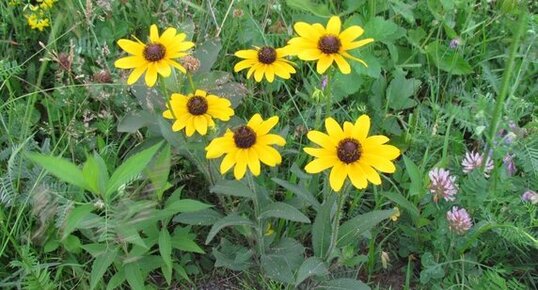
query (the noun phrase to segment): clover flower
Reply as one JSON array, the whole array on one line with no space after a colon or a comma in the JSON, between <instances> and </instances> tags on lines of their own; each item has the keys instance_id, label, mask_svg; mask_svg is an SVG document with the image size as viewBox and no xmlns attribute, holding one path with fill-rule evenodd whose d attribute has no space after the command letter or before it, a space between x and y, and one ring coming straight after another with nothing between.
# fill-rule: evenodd
<instances>
[{"instance_id":1,"label":"clover flower","mask_svg":"<svg viewBox=\"0 0 538 290\"><path fill-rule=\"evenodd\" d=\"M464 234L471 228L473 224L470 216L467 211L463 208L459 208L455 206L451 209L453 210L448 211L446 217L449 225L449 229L454 232L460 235Z\"/></svg>"},{"instance_id":2,"label":"clover flower","mask_svg":"<svg viewBox=\"0 0 538 290\"><path fill-rule=\"evenodd\" d=\"M434 202L438 202L440 198L444 198L447 201L454 201L458 190L457 184L455 182L456 177L450 175L450 171L442 168L434 168L429 172L430 184L429 189L433 197Z\"/></svg>"},{"instance_id":3,"label":"clover flower","mask_svg":"<svg viewBox=\"0 0 538 290\"><path fill-rule=\"evenodd\" d=\"M472 152L466 152L464 159L463 159L461 164L463 168L463 173L468 173L476 169L481 167L483 162L484 162L484 155L474 151L470 151ZM486 159L486 163L484 169L484 176L489 177L489 173L493 170L494 165L493 162L489 156Z\"/></svg>"}]
</instances>

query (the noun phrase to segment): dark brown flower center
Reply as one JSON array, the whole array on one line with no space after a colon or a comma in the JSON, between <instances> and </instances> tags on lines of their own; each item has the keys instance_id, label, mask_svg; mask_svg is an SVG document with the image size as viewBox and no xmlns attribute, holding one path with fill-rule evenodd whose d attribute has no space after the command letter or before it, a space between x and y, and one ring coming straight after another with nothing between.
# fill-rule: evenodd
<instances>
[{"instance_id":1,"label":"dark brown flower center","mask_svg":"<svg viewBox=\"0 0 538 290\"><path fill-rule=\"evenodd\" d=\"M162 44L158 43L150 43L145 46L143 53L145 59L151 62L155 62L160 60L164 58L166 51L166 49Z\"/></svg>"},{"instance_id":2,"label":"dark brown flower center","mask_svg":"<svg viewBox=\"0 0 538 290\"><path fill-rule=\"evenodd\" d=\"M237 147L245 149L251 147L255 144L256 140L256 134L250 127L246 126L242 126L235 130L233 138L235 143Z\"/></svg>"},{"instance_id":3,"label":"dark brown flower center","mask_svg":"<svg viewBox=\"0 0 538 290\"><path fill-rule=\"evenodd\" d=\"M340 160L345 163L348 164L352 163L358 160L359 160L360 156L361 156L362 150L360 143L356 140L351 138L346 138L339 142L337 149L337 155Z\"/></svg>"},{"instance_id":4,"label":"dark brown flower center","mask_svg":"<svg viewBox=\"0 0 538 290\"><path fill-rule=\"evenodd\" d=\"M323 53L328 54L338 53L342 45L340 40L337 36L331 35L325 35L319 39L318 43L318 47Z\"/></svg>"},{"instance_id":5,"label":"dark brown flower center","mask_svg":"<svg viewBox=\"0 0 538 290\"><path fill-rule=\"evenodd\" d=\"M187 105L188 110L190 114L195 115L202 115L206 113L208 109L208 104L207 100L203 97L199 96L193 96L188 100Z\"/></svg>"},{"instance_id":6,"label":"dark brown flower center","mask_svg":"<svg viewBox=\"0 0 538 290\"><path fill-rule=\"evenodd\" d=\"M277 56L276 50L274 48L270 47L262 47L262 48L258 50L258 60L262 63L266 64L270 64L274 62L276 60Z\"/></svg>"}]
</instances>

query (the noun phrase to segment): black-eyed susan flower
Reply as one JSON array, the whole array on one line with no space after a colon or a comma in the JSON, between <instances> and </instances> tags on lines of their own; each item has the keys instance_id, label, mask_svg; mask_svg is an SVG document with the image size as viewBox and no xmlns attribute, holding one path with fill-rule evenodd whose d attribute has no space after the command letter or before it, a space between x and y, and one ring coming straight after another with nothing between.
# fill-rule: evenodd
<instances>
[{"instance_id":1,"label":"black-eyed susan flower","mask_svg":"<svg viewBox=\"0 0 538 290\"><path fill-rule=\"evenodd\" d=\"M151 88L156 82L158 74L164 77L170 76L172 66L186 74L185 68L179 63L173 60L188 55L187 51L193 47L194 43L186 40L186 33L177 33L176 28L167 28L161 36L156 25L151 25L149 39L149 43L144 44L140 40L134 41L127 39L121 39L117 42L120 48L132 55L118 59L115 63L115 67L123 69L133 69L128 79L127 84L133 84L145 73L145 82Z\"/></svg>"},{"instance_id":2,"label":"black-eyed susan flower","mask_svg":"<svg viewBox=\"0 0 538 290\"><path fill-rule=\"evenodd\" d=\"M368 181L376 185L381 184L381 179L379 174L376 170L386 173L393 173L396 169L392 161L400 155L400 150L394 146L384 144L390 140L386 136L380 135L368 136L370 125L370 119L367 115L363 115L358 118L354 124L350 122L344 122L343 129L333 118L326 118L325 123L327 134L317 131L310 131L307 136L312 141L322 148L304 148L305 152L316 158L305 166L305 171L312 174L321 172L328 168L332 168L329 176L330 187L336 192L340 191L347 177L349 177L353 186L359 189L367 188Z\"/></svg>"},{"instance_id":3,"label":"black-eyed susan flower","mask_svg":"<svg viewBox=\"0 0 538 290\"><path fill-rule=\"evenodd\" d=\"M279 118L274 116L264 121L259 114L255 114L248 122L248 123L233 130L228 129L222 137L215 138L206 148L206 158L211 159L218 158L225 155L220 165L220 170L223 175L234 166L234 176L238 180L244 177L247 167L254 176L260 175L260 162L272 167L281 163L281 155L272 145L285 146L285 139L278 135L274 134L269 134L270 130L278 123Z\"/></svg>"},{"instance_id":4,"label":"black-eyed susan flower","mask_svg":"<svg viewBox=\"0 0 538 290\"><path fill-rule=\"evenodd\" d=\"M291 75L296 72L296 71L291 62L284 58L290 54L287 48L275 48L267 46L260 48L236 51L235 56L243 59L234 66L234 71L237 72L249 68L247 75L247 79L254 75L254 79L258 82L262 82L264 75L268 82L272 83L275 79L275 75L284 79L289 79Z\"/></svg>"},{"instance_id":5,"label":"black-eyed susan flower","mask_svg":"<svg viewBox=\"0 0 538 290\"><path fill-rule=\"evenodd\" d=\"M310 25L304 22L295 23L294 28L296 32L299 36L289 40L290 51L293 51L300 59L308 61L317 61L317 72L322 75L335 61L342 73L347 74L351 73L351 68L346 58L355 60L367 66L364 61L349 54L348 51L365 45L375 40L370 38L355 41L359 37L365 32L360 26L352 26L342 31L341 28L341 21L339 17L332 16L325 27L318 23Z\"/></svg>"},{"instance_id":6,"label":"black-eyed susan flower","mask_svg":"<svg viewBox=\"0 0 538 290\"><path fill-rule=\"evenodd\" d=\"M172 131L178 131L185 129L186 136L192 136L196 130L201 135L207 134L207 129L215 126L213 119L218 119L223 121L227 121L235 114L231 107L231 103L228 99L219 97L215 95L209 94L205 91L201 90L196 90L194 94L190 94L186 96L178 93L172 94L170 102L166 104L168 110L163 112L163 117L169 119L175 120L172 126Z\"/></svg>"}]
</instances>

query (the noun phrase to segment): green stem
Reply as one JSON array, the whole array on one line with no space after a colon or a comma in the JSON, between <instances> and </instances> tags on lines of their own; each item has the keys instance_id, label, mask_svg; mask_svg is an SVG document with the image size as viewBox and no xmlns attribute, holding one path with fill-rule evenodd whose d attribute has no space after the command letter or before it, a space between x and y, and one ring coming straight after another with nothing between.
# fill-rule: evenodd
<instances>
[{"instance_id":1,"label":"green stem","mask_svg":"<svg viewBox=\"0 0 538 290\"><path fill-rule=\"evenodd\" d=\"M189 72L187 72L187 76L189 81L190 87L191 85L192 93L194 94L196 90L196 88L194 82L192 78L192 74Z\"/></svg>"},{"instance_id":2,"label":"green stem","mask_svg":"<svg viewBox=\"0 0 538 290\"><path fill-rule=\"evenodd\" d=\"M332 107L332 101L331 84L332 80L331 76L332 72L332 68L330 68L329 71L326 76L327 76L327 84L325 89L324 96L326 99L326 113L325 111L326 117L330 117L330 115Z\"/></svg>"},{"instance_id":3,"label":"green stem","mask_svg":"<svg viewBox=\"0 0 538 290\"><path fill-rule=\"evenodd\" d=\"M500 92L497 98L492 120L490 124L489 139L490 145L492 148L495 136L497 132L498 125L502 116L504 109L504 103L507 96L511 78L514 67L515 59L518 47L521 41L521 37L527 25L527 15L526 11L521 11L518 22L519 24L515 33L512 40L508 62L505 70L503 76L502 84Z\"/></svg>"},{"instance_id":4,"label":"green stem","mask_svg":"<svg viewBox=\"0 0 538 290\"><path fill-rule=\"evenodd\" d=\"M344 203L347 195L347 184L346 184L341 195L337 193L335 193L337 196L337 208L333 222L331 238L331 240L328 251L327 251L325 259L326 262L330 262L332 252L335 250L339 233L340 222L342 214L343 208Z\"/></svg>"},{"instance_id":5,"label":"green stem","mask_svg":"<svg viewBox=\"0 0 538 290\"><path fill-rule=\"evenodd\" d=\"M259 251L260 255L264 255L265 253L264 237L263 230L263 225L260 217L260 212L261 210L259 205L258 196L256 190L255 185L252 174L248 173L247 174L247 180L248 186L254 194L254 198L252 199L254 207L254 211L256 227L256 242L259 247Z\"/></svg>"}]
</instances>

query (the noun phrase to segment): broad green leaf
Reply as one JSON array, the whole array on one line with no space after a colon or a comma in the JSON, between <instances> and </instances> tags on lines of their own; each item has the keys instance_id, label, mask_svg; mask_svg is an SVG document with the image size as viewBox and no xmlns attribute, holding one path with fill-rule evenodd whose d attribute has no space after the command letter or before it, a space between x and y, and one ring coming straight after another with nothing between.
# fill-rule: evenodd
<instances>
[{"instance_id":1,"label":"broad green leaf","mask_svg":"<svg viewBox=\"0 0 538 290\"><path fill-rule=\"evenodd\" d=\"M315 3L311 0L286 0L286 4L292 8L308 12L320 17L327 17L331 16L331 14L327 5L328 4L317 4Z\"/></svg>"},{"instance_id":2,"label":"broad green leaf","mask_svg":"<svg viewBox=\"0 0 538 290\"><path fill-rule=\"evenodd\" d=\"M125 280L125 274L122 268L119 271L114 274L107 284L106 290L112 290L118 288Z\"/></svg>"},{"instance_id":3,"label":"broad green leaf","mask_svg":"<svg viewBox=\"0 0 538 290\"><path fill-rule=\"evenodd\" d=\"M375 79L379 78L381 74L381 65L377 57L372 54L368 52L366 52L359 54L353 54L367 63L367 67L361 63L353 60L350 64L352 68L352 73L356 78L362 75L366 75Z\"/></svg>"},{"instance_id":4,"label":"broad green leaf","mask_svg":"<svg viewBox=\"0 0 538 290\"><path fill-rule=\"evenodd\" d=\"M312 193L302 186L289 183L290 182L274 177L276 178L272 178L273 181L279 185L290 191L294 193L305 201L312 206L313 206L316 211L318 211L320 207L320 203L318 201L314 196Z\"/></svg>"},{"instance_id":5,"label":"broad green leaf","mask_svg":"<svg viewBox=\"0 0 538 290\"><path fill-rule=\"evenodd\" d=\"M212 67L217 60L220 51L222 47L222 45L219 38L215 39L207 40L202 43L197 44L195 50L193 54L196 58L200 60L200 67L196 73L197 74L201 74L205 73L210 72Z\"/></svg>"},{"instance_id":6,"label":"broad green leaf","mask_svg":"<svg viewBox=\"0 0 538 290\"><path fill-rule=\"evenodd\" d=\"M389 103L389 107L395 110L400 110L407 109L413 107L417 105L417 103L412 97L421 85L421 81L413 78L411 79L406 79L404 71L396 71L394 79L390 83L387 89L387 102Z\"/></svg>"},{"instance_id":7,"label":"broad green leaf","mask_svg":"<svg viewBox=\"0 0 538 290\"><path fill-rule=\"evenodd\" d=\"M146 170L146 174L150 180L157 194L158 200L162 200L162 196L164 192L168 187L168 178L170 173L171 163L171 149L169 144L167 143L158 155Z\"/></svg>"},{"instance_id":8,"label":"broad green leaf","mask_svg":"<svg viewBox=\"0 0 538 290\"><path fill-rule=\"evenodd\" d=\"M220 180L209 190L213 193L235 196L250 198L255 198L255 194L244 184L239 181L233 180Z\"/></svg>"},{"instance_id":9,"label":"broad green leaf","mask_svg":"<svg viewBox=\"0 0 538 290\"><path fill-rule=\"evenodd\" d=\"M347 221L341 225L338 239L337 244L340 248L352 242L356 242L360 235L365 232L370 230L374 227L380 222L384 220L389 218L394 212L393 210L376 210L357 216Z\"/></svg>"},{"instance_id":10,"label":"broad green leaf","mask_svg":"<svg viewBox=\"0 0 538 290\"><path fill-rule=\"evenodd\" d=\"M429 252L425 252L421 257L422 270L420 273L420 283L425 284L431 280L435 280L443 278L445 274L444 269L441 265L436 262L433 255Z\"/></svg>"},{"instance_id":11,"label":"broad green leaf","mask_svg":"<svg viewBox=\"0 0 538 290\"><path fill-rule=\"evenodd\" d=\"M405 155L403 155L404 162L406 167L406 171L410 178L411 182L409 189L409 194L412 196L421 194L423 190L423 175L420 170L418 166L409 158Z\"/></svg>"},{"instance_id":12,"label":"broad green leaf","mask_svg":"<svg viewBox=\"0 0 538 290\"><path fill-rule=\"evenodd\" d=\"M86 185L86 183L82 171L74 164L66 159L34 153L28 153L28 158L42 167L53 175L59 179L63 181L81 188L89 190Z\"/></svg>"},{"instance_id":13,"label":"broad green leaf","mask_svg":"<svg viewBox=\"0 0 538 290\"><path fill-rule=\"evenodd\" d=\"M119 123L117 127L117 131L120 132L134 133L138 131L138 130L151 124L154 119L154 115L147 111L143 110L141 111L137 111L128 113Z\"/></svg>"},{"instance_id":14,"label":"broad green leaf","mask_svg":"<svg viewBox=\"0 0 538 290\"><path fill-rule=\"evenodd\" d=\"M188 252L192 252L196 253L205 254L204 250L199 246L196 243L196 242L189 238L185 236L181 235L175 235L172 240L172 246L177 249L183 251Z\"/></svg>"},{"instance_id":15,"label":"broad green leaf","mask_svg":"<svg viewBox=\"0 0 538 290\"><path fill-rule=\"evenodd\" d=\"M263 208L262 212L260 213L259 218L267 218L271 217L280 218L288 220L306 223L310 223L310 220L302 213L296 208L286 203L280 202L275 202L270 204Z\"/></svg>"},{"instance_id":16,"label":"broad green leaf","mask_svg":"<svg viewBox=\"0 0 538 290\"><path fill-rule=\"evenodd\" d=\"M334 290L370 290L371 288L366 284L358 280L347 278L339 278L341 279L329 280L331 281L322 282L318 287L319 289Z\"/></svg>"},{"instance_id":17,"label":"broad green leaf","mask_svg":"<svg viewBox=\"0 0 538 290\"><path fill-rule=\"evenodd\" d=\"M471 66L456 50L452 49L436 40L426 46L426 52L435 65L440 69L449 73L456 75L465 75L474 72Z\"/></svg>"},{"instance_id":18,"label":"broad green leaf","mask_svg":"<svg viewBox=\"0 0 538 290\"><path fill-rule=\"evenodd\" d=\"M108 170L104 161L100 155L94 152L93 156L89 156L83 166L83 175L88 189L92 192L98 195L103 195L106 189L106 184L109 178Z\"/></svg>"},{"instance_id":19,"label":"broad green leaf","mask_svg":"<svg viewBox=\"0 0 538 290\"><path fill-rule=\"evenodd\" d=\"M180 199L182 200L178 200L174 201L168 205L165 209L167 211L174 212L172 213L189 212L194 212L206 209L212 207L212 205L201 202L196 200L188 199Z\"/></svg>"},{"instance_id":20,"label":"broad green leaf","mask_svg":"<svg viewBox=\"0 0 538 290\"><path fill-rule=\"evenodd\" d=\"M401 15L406 21L412 25L415 23L415 19L413 13L413 5L404 3L403 1L399 0L390 0L390 2L391 6L395 13Z\"/></svg>"},{"instance_id":21,"label":"broad green leaf","mask_svg":"<svg viewBox=\"0 0 538 290\"><path fill-rule=\"evenodd\" d=\"M62 240L63 240L77 228L83 220L86 217L90 214L93 209L93 205L89 204L86 204L73 208L66 218L65 220L65 224L63 229Z\"/></svg>"},{"instance_id":22,"label":"broad green leaf","mask_svg":"<svg viewBox=\"0 0 538 290\"><path fill-rule=\"evenodd\" d=\"M167 269L171 270L172 268L172 241L170 235L168 231L164 226L160 231L158 243L159 245L159 252L162 259ZM168 284L169 286L171 282L171 271L165 271L166 273L165 278Z\"/></svg>"},{"instance_id":23,"label":"broad green leaf","mask_svg":"<svg viewBox=\"0 0 538 290\"><path fill-rule=\"evenodd\" d=\"M401 28L391 20L385 20L383 17L377 16L370 19L364 26L364 38L373 38L374 42L380 42L391 43L405 35L405 29Z\"/></svg>"},{"instance_id":24,"label":"broad green leaf","mask_svg":"<svg viewBox=\"0 0 538 290\"><path fill-rule=\"evenodd\" d=\"M315 218L312 228L312 243L314 255L321 258L324 258L329 248L331 237L332 230L331 219L331 210L335 202L335 196L331 195L328 200L323 203Z\"/></svg>"},{"instance_id":25,"label":"broad green leaf","mask_svg":"<svg viewBox=\"0 0 538 290\"><path fill-rule=\"evenodd\" d=\"M114 192L118 190L118 188L124 184L130 182L134 178L139 175L152 159L155 154L161 146L162 142L135 154L126 160L115 170L110 179L108 183L107 188L105 195L108 198Z\"/></svg>"},{"instance_id":26,"label":"broad green leaf","mask_svg":"<svg viewBox=\"0 0 538 290\"><path fill-rule=\"evenodd\" d=\"M289 238L284 238L267 250L265 254L261 256L261 262L265 275L272 279L290 284L294 284L295 280L295 274L304 260L304 247L299 243L293 239Z\"/></svg>"},{"instance_id":27,"label":"broad green leaf","mask_svg":"<svg viewBox=\"0 0 538 290\"><path fill-rule=\"evenodd\" d=\"M193 225L211 225L223 217L223 215L212 209L205 209L199 211L182 213L174 217L173 222L179 222L184 224Z\"/></svg>"},{"instance_id":28,"label":"broad green leaf","mask_svg":"<svg viewBox=\"0 0 538 290\"><path fill-rule=\"evenodd\" d=\"M252 258L254 251L253 249L249 249L240 245L233 244L224 238L221 239L221 240L219 249L213 247L212 255L216 258L215 267L222 267L236 271L243 271L247 269L252 266Z\"/></svg>"},{"instance_id":29,"label":"broad green leaf","mask_svg":"<svg viewBox=\"0 0 538 290\"><path fill-rule=\"evenodd\" d=\"M300 267L297 273L297 277L295 283L296 287L309 277L314 276L324 276L329 273L326 265L320 258L316 257L311 257L306 259Z\"/></svg>"},{"instance_id":30,"label":"broad green leaf","mask_svg":"<svg viewBox=\"0 0 538 290\"><path fill-rule=\"evenodd\" d=\"M95 258L94 262L93 262L91 271L90 276L90 290L94 289L97 286L98 282L103 280L103 276L109 267L115 260L118 253L118 247L113 247L115 248L108 249L104 252Z\"/></svg>"},{"instance_id":31,"label":"broad green leaf","mask_svg":"<svg viewBox=\"0 0 538 290\"><path fill-rule=\"evenodd\" d=\"M124 270L126 279L129 284L131 287L131 289L138 290L145 290L146 288L144 282L145 276L144 278L141 272L140 267L140 265L136 262L132 262L134 263L129 263L124 266Z\"/></svg>"},{"instance_id":32,"label":"broad green leaf","mask_svg":"<svg viewBox=\"0 0 538 290\"><path fill-rule=\"evenodd\" d=\"M178 263L174 263L174 269L179 276L191 283L193 283L192 282L188 276L188 275L185 269L182 265Z\"/></svg>"},{"instance_id":33,"label":"broad green leaf","mask_svg":"<svg viewBox=\"0 0 538 290\"><path fill-rule=\"evenodd\" d=\"M121 237L122 241L136 245L147 249L148 247L143 240L137 230L137 229L131 226L123 226L125 227L120 227L117 229L118 233Z\"/></svg>"},{"instance_id":34,"label":"broad green leaf","mask_svg":"<svg viewBox=\"0 0 538 290\"><path fill-rule=\"evenodd\" d=\"M254 223L250 220L244 217L240 216L236 213L233 213L221 219L214 224L210 230L205 242L206 245L210 243L212 239L216 236L217 233L225 227L231 226L240 225L254 226Z\"/></svg>"},{"instance_id":35,"label":"broad green leaf","mask_svg":"<svg viewBox=\"0 0 538 290\"><path fill-rule=\"evenodd\" d=\"M412 203L405 198L405 197L400 194L396 192L384 192L383 195L397 204L408 212L411 216L413 220L414 220L418 219L420 214L418 208Z\"/></svg>"}]
</instances>

